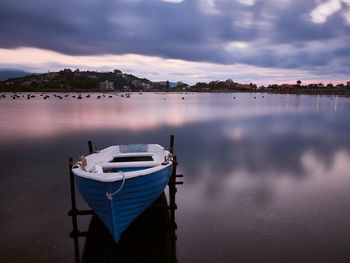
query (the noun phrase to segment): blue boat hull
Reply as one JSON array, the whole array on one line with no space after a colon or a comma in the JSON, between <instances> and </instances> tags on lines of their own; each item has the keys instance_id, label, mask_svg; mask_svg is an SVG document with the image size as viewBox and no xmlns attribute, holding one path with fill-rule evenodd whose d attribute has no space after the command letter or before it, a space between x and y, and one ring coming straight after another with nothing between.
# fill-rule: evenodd
<instances>
[{"instance_id":1,"label":"blue boat hull","mask_svg":"<svg viewBox=\"0 0 350 263\"><path fill-rule=\"evenodd\" d=\"M102 182L78 176L75 175L77 186L83 198L94 212L96 213L108 229L116 242L118 242L123 231L146 209L159 197L168 183L170 176L171 166L168 166L157 172L142 176L126 179L125 183L121 191L110 200L106 196L107 192L111 193L120 188L122 181L112 182Z\"/></svg>"}]
</instances>

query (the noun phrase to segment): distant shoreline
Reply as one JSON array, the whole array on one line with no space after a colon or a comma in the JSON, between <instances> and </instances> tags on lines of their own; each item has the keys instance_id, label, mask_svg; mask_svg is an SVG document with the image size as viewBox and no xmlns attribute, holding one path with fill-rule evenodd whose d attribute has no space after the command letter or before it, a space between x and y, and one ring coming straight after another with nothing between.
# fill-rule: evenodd
<instances>
[{"instance_id":1,"label":"distant shoreline","mask_svg":"<svg viewBox=\"0 0 350 263\"><path fill-rule=\"evenodd\" d=\"M138 91L140 92L134 91L94 91L79 90L67 91L61 90L39 91L1 91L0 89L0 94L53 94L57 93L62 94L124 94L131 93L129 94L150 93L168 93L179 94L202 93L228 93L232 94L239 93L264 94L287 95L310 95L335 96L350 97L350 92L288 92L290 93L282 92L258 91Z\"/></svg>"},{"instance_id":2,"label":"distant shoreline","mask_svg":"<svg viewBox=\"0 0 350 263\"><path fill-rule=\"evenodd\" d=\"M181 82L160 81L156 82L151 81L145 78L140 78L130 74L124 73L116 68L113 72L81 71L77 69L73 71L69 69L65 69L58 72L51 72L40 74L11 78L0 82L0 92L8 92L17 93L21 92L28 93L104 93L151 92L197 92L202 93L206 92L211 93L242 93L295 94L326 95L335 95L350 96L350 80L345 84L339 84L334 87L331 83L324 85L323 83L303 85L301 80L296 81L296 84L280 84L282 85L273 84L266 86L258 86L254 83L244 84L236 82L231 79L223 81L199 82L191 86L185 83Z\"/></svg>"}]
</instances>

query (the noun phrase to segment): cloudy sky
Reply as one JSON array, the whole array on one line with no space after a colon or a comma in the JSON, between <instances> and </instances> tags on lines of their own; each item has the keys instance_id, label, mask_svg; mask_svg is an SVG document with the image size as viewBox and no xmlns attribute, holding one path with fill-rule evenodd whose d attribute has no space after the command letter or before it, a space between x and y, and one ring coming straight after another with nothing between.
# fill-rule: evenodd
<instances>
[{"instance_id":1,"label":"cloudy sky","mask_svg":"<svg viewBox=\"0 0 350 263\"><path fill-rule=\"evenodd\" d=\"M0 68L13 68L36 72L56 71L66 67L104 71L117 68L125 72L155 80L183 81L192 84L200 81L223 80L231 78L235 81L246 83L252 82L262 84L287 82L292 83L299 79L305 82L312 81L333 82L350 80L350 0L98 0L62 0L58 1L36 0L0 0Z\"/></svg>"}]
</instances>

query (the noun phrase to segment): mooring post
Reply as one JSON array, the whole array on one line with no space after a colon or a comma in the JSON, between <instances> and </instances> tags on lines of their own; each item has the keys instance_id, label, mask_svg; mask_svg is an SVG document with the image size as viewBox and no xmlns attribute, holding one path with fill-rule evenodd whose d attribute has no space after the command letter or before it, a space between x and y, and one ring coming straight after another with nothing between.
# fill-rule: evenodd
<instances>
[{"instance_id":1,"label":"mooring post","mask_svg":"<svg viewBox=\"0 0 350 263\"><path fill-rule=\"evenodd\" d=\"M93 153L93 149L92 142L90 139L88 142L89 154L92 154Z\"/></svg>"},{"instance_id":2,"label":"mooring post","mask_svg":"<svg viewBox=\"0 0 350 263\"><path fill-rule=\"evenodd\" d=\"M169 151L172 155L173 154L174 142L174 135L171 135L170 138L170 144Z\"/></svg>"},{"instance_id":3,"label":"mooring post","mask_svg":"<svg viewBox=\"0 0 350 263\"><path fill-rule=\"evenodd\" d=\"M69 213L72 217L73 231L71 234L71 235L75 235L79 233L77 226L77 212L76 203L75 190L75 186L74 175L72 171L73 163L73 159L71 156L69 159L69 166L70 182L71 200L71 204L72 208L70 212Z\"/></svg>"},{"instance_id":4,"label":"mooring post","mask_svg":"<svg viewBox=\"0 0 350 263\"><path fill-rule=\"evenodd\" d=\"M80 262L79 243L78 239L79 233L77 222L77 210L76 206L75 189L75 184L74 175L72 171L73 163L73 159L71 156L69 159L69 166L70 182L71 200L71 204L72 208L69 212L69 214L72 218L73 231L70 234L70 238L71 236L74 240L75 257L75 261L76 263Z\"/></svg>"},{"instance_id":5,"label":"mooring post","mask_svg":"<svg viewBox=\"0 0 350 263\"><path fill-rule=\"evenodd\" d=\"M172 169L169 186L169 190L170 208L170 227L176 229L177 227L175 220L175 211L177 208L175 196L177 191L176 184L176 169L177 163L176 156L173 156L173 160Z\"/></svg>"}]
</instances>

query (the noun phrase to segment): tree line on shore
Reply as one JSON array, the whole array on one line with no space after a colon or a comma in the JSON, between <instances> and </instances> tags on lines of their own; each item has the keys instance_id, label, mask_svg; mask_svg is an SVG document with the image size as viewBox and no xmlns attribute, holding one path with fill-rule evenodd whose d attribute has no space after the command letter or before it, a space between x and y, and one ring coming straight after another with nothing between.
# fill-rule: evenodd
<instances>
[{"instance_id":1,"label":"tree line on shore","mask_svg":"<svg viewBox=\"0 0 350 263\"><path fill-rule=\"evenodd\" d=\"M197 92L262 92L285 93L316 93L339 94L350 94L350 81L347 85L341 84L335 85L329 84L325 85L321 83L304 85L299 79L295 84L284 84L280 85L274 84L258 87L255 83L243 84L235 82L230 79L223 81L199 82L192 86L182 82L172 83L168 81L158 82L153 82L145 78L139 78L131 74L127 74L117 69L112 72L80 71L79 69L73 71L70 69L65 69L58 72L50 72L42 74L35 74L23 77L11 78L0 82L0 91L5 92L78 92L122 91L131 92L139 91L162 92L182 92L186 91Z\"/></svg>"}]
</instances>

